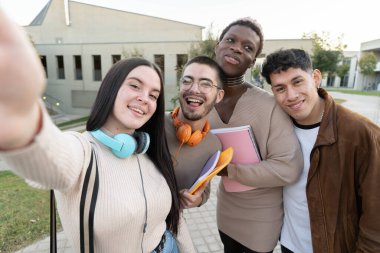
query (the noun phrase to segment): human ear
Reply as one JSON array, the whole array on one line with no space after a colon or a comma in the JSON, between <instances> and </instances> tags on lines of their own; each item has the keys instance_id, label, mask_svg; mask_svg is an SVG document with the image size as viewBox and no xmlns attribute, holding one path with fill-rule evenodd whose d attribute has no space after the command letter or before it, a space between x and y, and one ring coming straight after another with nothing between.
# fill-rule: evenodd
<instances>
[{"instance_id":1,"label":"human ear","mask_svg":"<svg viewBox=\"0 0 380 253\"><path fill-rule=\"evenodd\" d=\"M216 52L218 47L220 43L221 42L217 42L216 46L214 47L214 51L215 55L217 52Z\"/></svg>"},{"instance_id":2,"label":"human ear","mask_svg":"<svg viewBox=\"0 0 380 253\"><path fill-rule=\"evenodd\" d=\"M314 81L314 83L317 89L319 88L321 83L322 77L322 72L321 74L320 70L316 69L314 71L313 69L312 77Z\"/></svg>"},{"instance_id":3,"label":"human ear","mask_svg":"<svg viewBox=\"0 0 380 253\"><path fill-rule=\"evenodd\" d=\"M224 91L225 90L221 89L219 90L218 91L217 96L216 103L218 103L223 99L224 95Z\"/></svg>"}]
</instances>

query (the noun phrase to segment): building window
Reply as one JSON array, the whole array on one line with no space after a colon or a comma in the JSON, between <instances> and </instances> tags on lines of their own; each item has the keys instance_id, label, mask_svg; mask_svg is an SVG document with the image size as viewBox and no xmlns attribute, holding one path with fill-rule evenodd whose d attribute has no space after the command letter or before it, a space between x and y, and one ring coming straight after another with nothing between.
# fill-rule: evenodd
<instances>
[{"instance_id":1,"label":"building window","mask_svg":"<svg viewBox=\"0 0 380 253\"><path fill-rule=\"evenodd\" d=\"M177 80L178 82L181 77L183 69L183 66L187 63L188 59L188 55L186 54L177 54L177 59L176 68L177 76Z\"/></svg>"},{"instance_id":2,"label":"building window","mask_svg":"<svg viewBox=\"0 0 380 253\"><path fill-rule=\"evenodd\" d=\"M57 75L58 79L65 79L65 74L64 63L64 59L62 55L58 55L56 56L57 62Z\"/></svg>"},{"instance_id":3,"label":"building window","mask_svg":"<svg viewBox=\"0 0 380 253\"><path fill-rule=\"evenodd\" d=\"M41 55L40 58L42 64L45 71L46 78L47 76L48 78L47 65L47 60L45 55Z\"/></svg>"},{"instance_id":4,"label":"building window","mask_svg":"<svg viewBox=\"0 0 380 253\"><path fill-rule=\"evenodd\" d=\"M75 80L83 80L82 69L82 65L81 56L79 55L74 55L74 62L75 70L74 68L75 74L74 72Z\"/></svg>"},{"instance_id":5,"label":"building window","mask_svg":"<svg viewBox=\"0 0 380 253\"><path fill-rule=\"evenodd\" d=\"M335 76L328 76L327 79L327 84L326 82L327 86L328 87L333 87L334 85L335 80Z\"/></svg>"},{"instance_id":6,"label":"building window","mask_svg":"<svg viewBox=\"0 0 380 253\"><path fill-rule=\"evenodd\" d=\"M154 55L154 63L161 69L163 78L164 80L165 66L165 59L163 54L159 54L161 55Z\"/></svg>"},{"instance_id":7,"label":"building window","mask_svg":"<svg viewBox=\"0 0 380 253\"><path fill-rule=\"evenodd\" d=\"M341 64L346 65L344 64L350 65L351 61L351 58L346 57L343 59L343 63Z\"/></svg>"},{"instance_id":8,"label":"building window","mask_svg":"<svg viewBox=\"0 0 380 253\"><path fill-rule=\"evenodd\" d=\"M114 64L119 61L121 60L121 55L112 55L112 63Z\"/></svg>"},{"instance_id":9,"label":"building window","mask_svg":"<svg viewBox=\"0 0 380 253\"><path fill-rule=\"evenodd\" d=\"M93 55L93 65L94 81L100 81L102 80L101 67L101 56L99 55Z\"/></svg>"},{"instance_id":10,"label":"building window","mask_svg":"<svg viewBox=\"0 0 380 253\"><path fill-rule=\"evenodd\" d=\"M343 81L342 79L340 87L347 87L348 85L349 75L347 74L343 77Z\"/></svg>"}]
</instances>

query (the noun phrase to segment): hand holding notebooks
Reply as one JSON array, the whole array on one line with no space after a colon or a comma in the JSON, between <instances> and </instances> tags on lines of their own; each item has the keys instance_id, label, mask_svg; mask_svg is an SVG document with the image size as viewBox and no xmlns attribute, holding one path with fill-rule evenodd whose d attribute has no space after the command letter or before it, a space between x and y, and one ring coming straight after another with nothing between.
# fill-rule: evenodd
<instances>
[{"instance_id":1,"label":"hand holding notebooks","mask_svg":"<svg viewBox=\"0 0 380 253\"><path fill-rule=\"evenodd\" d=\"M251 126L245 125L246 126L226 128L213 129L210 131L218 137L222 144L222 148L231 147L235 150L231 162L234 164L252 164L259 163L261 160L259 150L256 144ZM234 180L229 179L227 176L223 176L222 179L224 187L227 192L236 192L247 191L255 188L253 187L244 185Z\"/></svg>"},{"instance_id":2,"label":"hand holding notebooks","mask_svg":"<svg viewBox=\"0 0 380 253\"><path fill-rule=\"evenodd\" d=\"M206 163L201 172L198 178L189 190L191 194L194 194L198 188L206 182L210 180L218 173L229 164L233 156L233 150L230 146L230 148L228 148L222 152L218 151L213 155L212 155Z\"/></svg>"}]
</instances>

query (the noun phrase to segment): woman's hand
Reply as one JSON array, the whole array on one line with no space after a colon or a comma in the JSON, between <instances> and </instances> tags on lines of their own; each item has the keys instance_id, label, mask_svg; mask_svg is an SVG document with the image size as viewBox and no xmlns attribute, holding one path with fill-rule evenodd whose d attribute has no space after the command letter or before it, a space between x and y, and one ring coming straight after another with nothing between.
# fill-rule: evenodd
<instances>
[{"instance_id":1,"label":"woman's hand","mask_svg":"<svg viewBox=\"0 0 380 253\"><path fill-rule=\"evenodd\" d=\"M0 123L0 149L12 149L24 146L30 143L38 130L41 119L41 115L38 100L42 93L45 87L45 74L38 56L30 41L23 30L9 19L4 12L0 9Z\"/></svg>"},{"instance_id":2,"label":"woman's hand","mask_svg":"<svg viewBox=\"0 0 380 253\"><path fill-rule=\"evenodd\" d=\"M202 198L203 193L209 182L207 182L198 188L198 190L193 194L192 194L187 190L189 189L184 189L180 191L180 198L181 208L183 209L197 207L202 203L203 197Z\"/></svg>"}]
</instances>

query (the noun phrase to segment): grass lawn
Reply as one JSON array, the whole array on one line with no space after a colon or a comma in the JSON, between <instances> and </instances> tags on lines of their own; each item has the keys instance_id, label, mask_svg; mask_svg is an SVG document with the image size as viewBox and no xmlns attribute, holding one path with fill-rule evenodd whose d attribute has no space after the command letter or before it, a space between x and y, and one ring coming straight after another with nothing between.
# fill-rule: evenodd
<instances>
[{"instance_id":1,"label":"grass lawn","mask_svg":"<svg viewBox=\"0 0 380 253\"><path fill-rule=\"evenodd\" d=\"M50 199L49 191L36 189L27 185L24 180L9 171L1 171L0 174L0 253L8 253L13 252L26 246L37 240L45 237L49 234L50 228L50 212L49 207Z\"/></svg>"},{"instance_id":2,"label":"grass lawn","mask_svg":"<svg viewBox=\"0 0 380 253\"><path fill-rule=\"evenodd\" d=\"M62 130L65 130L71 127L73 127L81 125L85 125L89 117L90 116L86 116L77 119L65 122L63 122L56 125Z\"/></svg>"},{"instance_id":3,"label":"grass lawn","mask_svg":"<svg viewBox=\"0 0 380 253\"><path fill-rule=\"evenodd\" d=\"M0 253L11 253L27 246L36 241L44 238L50 234L50 192L47 190L41 190L33 188L26 184L24 180L9 171L0 171ZM61 130L78 125L85 124L89 116L58 124L58 126ZM61 229L58 215L57 217L57 230Z\"/></svg>"},{"instance_id":4,"label":"grass lawn","mask_svg":"<svg viewBox=\"0 0 380 253\"><path fill-rule=\"evenodd\" d=\"M31 244L31 243L44 238L50 234L50 192L47 190L36 189L27 185L23 179L15 175L9 171L0 171L0 253L9 253L14 252ZM89 116L62 123L57 126L62 130L74 126L85 124ZM57 215L57 230L61 229L59 218Z\"/></svg>"},{"instance_id":5,"label":"grass lawn","mask_svg":"<svg viewBox=\"0 0 380 253\"><path fill-rule=\"evenodd\" d=\"M370 96L380 96L380 91L363 91L350 89L342 88L328 88L324 87L322 88L326 88L327 91L339 92L349 94L361 95Z\"/></svg>"},{"instance_id":6,"label":"grass lawn","mask_svg":"<svg viewBox=\"0 0 380 253\"><path fill-rule=\"evenodd\" d=\"M345 99L335 98L334 97L334 101L339 104L340 104L346 101Z\"/></svg>"}]
</instances>

